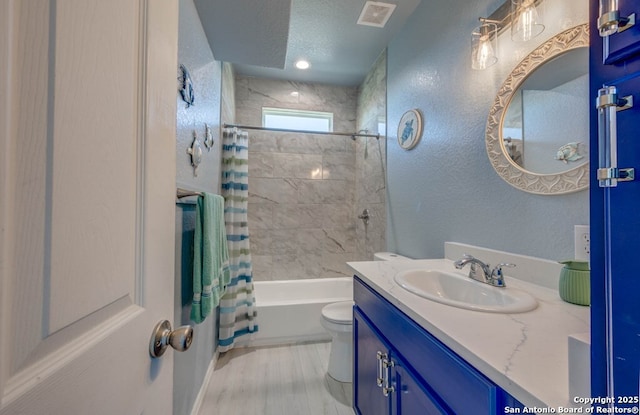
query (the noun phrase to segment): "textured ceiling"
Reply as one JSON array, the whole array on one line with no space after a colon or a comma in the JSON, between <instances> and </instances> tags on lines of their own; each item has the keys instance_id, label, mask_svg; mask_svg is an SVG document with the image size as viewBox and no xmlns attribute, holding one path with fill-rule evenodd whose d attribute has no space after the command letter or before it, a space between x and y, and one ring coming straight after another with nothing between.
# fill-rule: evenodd
<instances>
[{"instance_id":1,"label":"textured ceiling","mask_svg":"<svg viewBox=\"0 0 640 415\"><path fill-rule=\"evenodd\" d=\"M421 0L392 0L387 2L398 5L384 28L358 25L356 23L366 0L195 0L200 17L214 55L217 60L233 63L237 73L252 76L286 80L355 86L360 84L372 65L394 35L402 26ZM299 59L307 59L311 64L311 68L305 71L295 69L294 62Z\"/></svg>"},{"instance_id":2,"label":"textured ceiling","mask_svg":"<svg viewBox=\"0 0 640 415\"><path fill-rule=\"evenodd\" d=\"M216 59L239 64L260 65L277 68L284 68L288 41L291 0L194 0L206 35Z\"/></svg>"}]
</instances>

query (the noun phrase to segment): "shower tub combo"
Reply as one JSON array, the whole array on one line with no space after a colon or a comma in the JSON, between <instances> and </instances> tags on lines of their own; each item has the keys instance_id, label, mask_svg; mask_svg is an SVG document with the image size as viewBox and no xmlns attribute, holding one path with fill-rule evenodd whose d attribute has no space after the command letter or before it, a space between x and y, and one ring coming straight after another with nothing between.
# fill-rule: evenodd
<instances>
[{"instance_id":1,"label":"shower tub combo","mask_svg":"<svg viewBox=\"0 0 640 415\"><path fill-rule=\"evenodd\" d=\"M353 279L349 276L339 278L326 278L299 280L267 281L260 281L254 282L254 288L259 330L252 338L237 344L245 346L267 346L312 341L331 341L331 336L321 323L321 311L323 307L331 303L353 299Z\"/></svg>"}]
</instances>

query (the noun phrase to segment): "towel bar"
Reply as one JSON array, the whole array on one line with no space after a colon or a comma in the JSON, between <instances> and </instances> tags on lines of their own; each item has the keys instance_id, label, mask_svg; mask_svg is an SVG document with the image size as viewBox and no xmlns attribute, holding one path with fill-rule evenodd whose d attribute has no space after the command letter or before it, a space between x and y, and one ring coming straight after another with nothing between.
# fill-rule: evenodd
<instances>
[{"instance_id":1,"label":"towel bar","mask_svg":"<svg viewBox=\"0 0 640 415\"><path fill-rule=\"evenodd\" d=\"M177 188L176 195L178 199L191 196L198 196L202 195L202 192L198 191L194 191L181 188Z\"/></svg>"}]
</instances>

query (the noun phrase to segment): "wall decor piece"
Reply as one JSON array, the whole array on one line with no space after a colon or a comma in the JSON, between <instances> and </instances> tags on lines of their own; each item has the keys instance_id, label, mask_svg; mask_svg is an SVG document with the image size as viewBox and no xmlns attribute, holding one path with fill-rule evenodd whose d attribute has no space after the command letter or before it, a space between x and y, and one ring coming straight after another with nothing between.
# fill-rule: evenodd
<instances>
[{"instance_id":1,"label":"wall decor piece","mask_svg":"<svg viewBox=\"0 0 640 415\"><path fill-rule=\"evenodd\" d=\"M399 122L397 137L399 145L406 150L410 150L416 146L421 139L423 126L421 113L415 108L404 113Z\"/></svg>"},{"instance_id":2,"label":"wall decor piece","mask_svg":"<svg viewBox=\"0 0 640 415\"><path fill-rule=\"evenodd\" d=\"M583 159L585 157L579 153L579 147L582 142L570 142L560 147L557 152L555 158L557 160L559 160L567 164L571 162Z\"/></svg>"},{"instance_id":3,"label":"wall decor piece","mask_svg":"<svg viewBox=\"0 0 640 415\"><path fill-rule=\"evenodd\" d=\"M195 130L193 133L193 140L191 145L186 151L190 156L191 160L191 164L194 169L194 177L197 177L197 169L202 160L202 148L198 138Z\"/></svg>"},{"instance_id":4,"label":"wall decor piece","mask_svg":"<svg viewBox=\"0 0 640 415\"><path fill-rule=\"evenodd\" d=\"M210 127L206 122L205 125L205 135L204 144L208 151L210 151L214 144L214 141L212 136L212 132Z\"/></svg>"},{"instance_id":5,"label":"wall decor piece","mask_svg":"<svg viewBox=\"0 0 640 415\"><path fill-rule=\"evenodd\" d=\"M180 93L182 98L186 103L187 108L193 105L195 99L193 85L188 69L182 64L180 64L181 76L181 82Z\"/></svg>"}]
</instances>

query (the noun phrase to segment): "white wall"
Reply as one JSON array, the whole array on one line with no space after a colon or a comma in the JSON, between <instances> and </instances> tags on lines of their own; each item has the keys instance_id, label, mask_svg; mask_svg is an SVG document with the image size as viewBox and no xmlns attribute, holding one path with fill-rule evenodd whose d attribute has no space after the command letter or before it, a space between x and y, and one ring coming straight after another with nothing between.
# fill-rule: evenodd
<instances>
[{"instance_id":1,"label":"white wall","mask_svg":"<svg viewBox=\"0 0 640 415\"><path fill-rule=\"evenodd\" d=\"M222 64L214 59L200 22L193 0L180 0L178 63L185 65L190 72L195 91L194 105L188 108L178 92L178 80L176 84L177 116L176 147L177 181L176 186L215 193L219 193L220 186L221 150L220 136ZM188 352L174 354L174 414L189 414L196 400L215 350L217 341L217 330L216 313L212 313L203 323L194 326L194 340ZM195 324L189 320L192 295L192 270L191 266L193 235L195 216L195 204L176 204L176 266L174 326L185 324ZM209 152L203 145L202 162L198 169L198 177L194 176L189 157L186 151L193 139L193 131L196 131L202 144L205 131L205 122L210 126L215 143ZM177 78L179 73L176 67Z\"/></svg>"},{"instance_id":2,"label":"white wall","mask_svg":"<svg viewBox=\"0 0 640 415\"><path fill-rule=\"evenodd\" d=\"M387 240L388 248L412 257L424 258L443 257L443 241L456 241L555 260L573 257L573 225L588 223L588 191L562 196L537 196L515 189L500 178L492 168L486 153L484 135L488 112L501 83L516 64L536 46L566 28L586 22L588 18L587 0L546 0L546 31L533 41L517 45L501 37L500 62L484 71L473 71L470 67L470 34L481 16L486 17L500 5L501 1L434 0L420 4L401 33L393 40L388 49L388 179L389 195ZM418 107L424 114L424 133L421 143L411 152L398 147L396 134L398 122L403 112Z\"/></svg>"}]
</instances>

